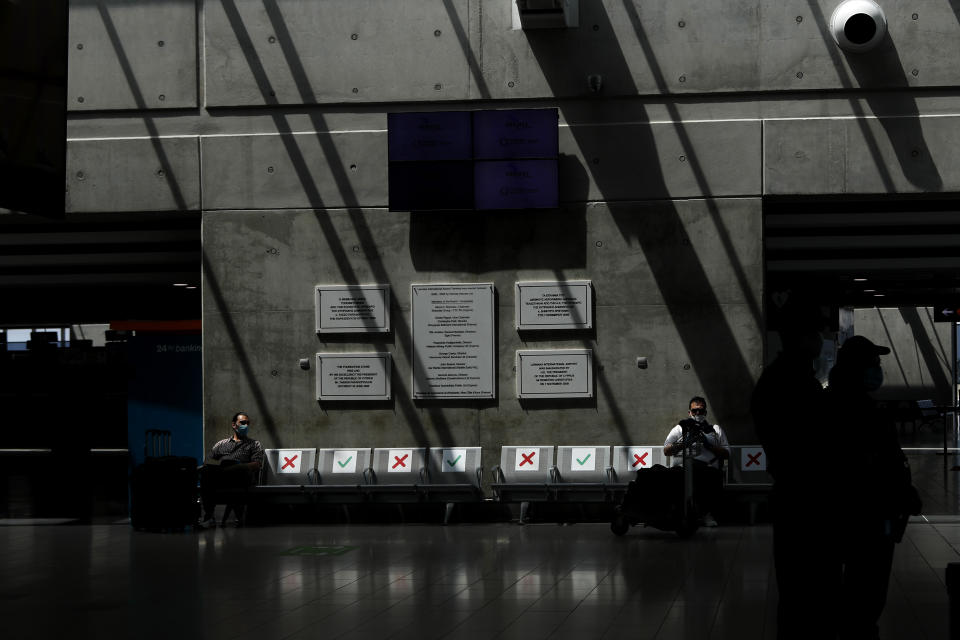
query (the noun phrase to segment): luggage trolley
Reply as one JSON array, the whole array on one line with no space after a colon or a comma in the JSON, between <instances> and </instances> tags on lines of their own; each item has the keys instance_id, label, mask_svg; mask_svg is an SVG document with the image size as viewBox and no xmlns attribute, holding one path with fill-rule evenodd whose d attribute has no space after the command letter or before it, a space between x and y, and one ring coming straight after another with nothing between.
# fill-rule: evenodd
<instances>
[{"instance_id":1,"label":"luggage trolley","mask_svg":"<svg viewBox=\"0 0 960 640\"><path fill-rule=\"evenodd\" d=\"M632 525L642 524L666 531L674 531L681 537L691 536L699 527L699 514L693 489L694 459L700 441L696 434L689 433L685 420L680 422L683 433L681 440L683 461L682 466L668 468L660 464L636 472L636 478L627 485L627 489L611 523L611 531L618 536L624 536Z\"/></svg>"}]
</instances>

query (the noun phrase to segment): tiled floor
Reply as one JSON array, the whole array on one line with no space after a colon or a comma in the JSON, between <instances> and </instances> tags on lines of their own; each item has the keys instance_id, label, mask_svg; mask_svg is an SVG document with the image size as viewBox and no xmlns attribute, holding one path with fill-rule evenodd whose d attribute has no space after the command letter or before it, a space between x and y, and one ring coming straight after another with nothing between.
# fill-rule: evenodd
<instances>
[{"instance_id":1,"label":"tiled floor","mask_svg":"<svg viewBox=\"0 0 960 640\"><path fill-rule=\"evenodd\" d=\"M520 526L513 524L464 525L296 526L213 530L179 534L136 533L123 524L0 527L0 616L3 638L241 638L245 639L534 638L657 638L774 638L775 595L769 526L733 526L699 530L690 540L641 527L618 539L602 524ZM943 517L911 524L905 541L897 547L889 601L882 622L884 638L935 639L947 638L947 597L942 576L946 563L960 560L960 518Z\"/></svg>"}]
</instances>

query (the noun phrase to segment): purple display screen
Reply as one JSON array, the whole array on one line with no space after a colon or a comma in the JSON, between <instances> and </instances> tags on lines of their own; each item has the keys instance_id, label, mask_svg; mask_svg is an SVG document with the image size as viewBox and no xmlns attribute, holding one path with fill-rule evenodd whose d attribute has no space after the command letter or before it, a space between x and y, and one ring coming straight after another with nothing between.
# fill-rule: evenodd
<instances>
[{"instance_id":1,"label":"purple display screen","mask_svg":"<svg viewBox=\"0 0 960 640\"><path fill-rule=\"evenodd\" d=\"M556 159L477 161L474 165L474 193L475 209L507 209L558 208L558 164Z\"/></svg>"},{"instance_id":2,"label":"purple display screen","mask_svg":"<svg viewBox=\"0 0 960 640\"><path fill-rule=\"evenodd\" d=\"M555 158L558 154L558 111L554 109L522 109L520 110L490 110L473 112L473 144L474 158L486 160L517 158Z\"/></svg>"},{"instance_id":3,"label":"purple display screen","mask_svg":"<svg viewBox=\"0 0 960 640\"><path fill-rule=\"evenodd\" d=\"M388 114L388 157L390 162L412 161L463 160L472 159L471 112L463 112L432 112L392 113Z\"/></svg>"}]
</instances>

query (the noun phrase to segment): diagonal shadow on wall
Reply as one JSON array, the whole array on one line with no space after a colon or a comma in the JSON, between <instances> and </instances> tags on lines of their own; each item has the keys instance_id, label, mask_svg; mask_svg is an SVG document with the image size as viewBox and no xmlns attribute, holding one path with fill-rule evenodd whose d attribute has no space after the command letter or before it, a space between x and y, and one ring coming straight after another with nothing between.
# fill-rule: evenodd
<instances>
[{"instance_id":1,"label":"diagonal shadow on wall","mask_svg":"<svg viewBox=\"0 0 960 640\"><path fill-rule=\"evenodd\" d=\"M269 434L274 443L280 445L275 419L270 409L270 403L257 382L254 370L239 330L234 322L214 269L208 259L206 253L202 253L202 267L205 291L213 297L216 307L219 311L225 329L233 345L244 376L247 382L254 400L260 424Z\"/></svg>"},{"instance_id":2,"label":"diagonal shadow on wall","mask_svg":"<svg viewBox=\"0 0 960 640\"><path fill-rule=\"evenodd\" d=\"M471 47L469 35L466 31L454 6L452 0L443 0L443 4L454 30L457 39L460 45L474 81L481 98L486 99L491 99L491 94L482 73L482 67L480 62Z\"/></svg>"},{"instance_id":3,"label":"diagonal shadow on wall","mask_svg":"<svg viewBox=\"0 0 960 640\"><path fill-rule=\"evenodd\" d=\"M924 191L940 191L943 186L942 178L932 158L920 125L919 110L915 100L909 93L910 87L896 46L888 32L884 42L875 51L859 54L844 54L834 43L825 17L816 0L806 0L828 49L842 86L848 89L866 89L862 94L873 115L886 132L902 172L911 184ZM848 100L887 193L898 192L881 151L878 140L869 126L867 114L856 97ZM856 86L844 67L845 58L856 80ZM882 93L869 90L878 88L892 89L894 93Z\"/></svg>"},{"instance_id":4,"label":"diagonal shadow on wall","mask_svg":"<svg viewBox=\"0 0 960 640\"><path fill-rule=\"evenodd\" d=\"M950 378L950 355L941 347L939 351L932 341L930 336L937 336L935 331L937 326L932 323L932 317L926 324L921 316L918 309L914 307L900 307L899 312L905 323L909 326L914 338L915 347L918 353L918 365L921 375L925 367L935 387L939 404L949 404L952 397Z\"/></svg>"},{"instance_id":5,"label":"diagonal shadow on wall","mask_svg":"<svg viewBox=\"0 0 960 640\"><path fill-rule=\"evenodd\" d=\"M142 92L134 74L129 58L126 53L115 25L105 2L101 0L97 2L97 8L111 44L114 50L139 112L146 113L148 109ZM157 127L152 118L145 115L143 119L152 146L164 173L164 177L179 210L187 210L188 208L171 163L163 147Z\"/></svg>"},{"instance_id":6,"label":"diagonal shadow on wall","mask_svg":"<svg viewBox=\"0 0 960 640\"><path fill-rule=\"evenodd\" d=\"M655 217L637 211L637 205L611 201L607 204L622 235L631 243L637 243L643 252L668 312L707 396L718 414L733 422L747 422L748 400L755 379L738 346L732 329L696 251L687 238L681 213L670 200L663 200ZM671 116L692 167L714 226L750 311L754 328L759 335L762 325L762 311L721 217L689 136L675 107L671 107ZM601 3L591 4L593 29L606 38L597 48L604 50L605 76L629 93L637 93L629 65L616 38L605 8ZM527 32L528 41L553 92L560 94L575 52L557 45L555 32ZM669 190L662 174L654 140L649 128L640 127L623 143L640 150L655 197L669 198ZM662 93L667 93L664 79L632 3L623 1ZM590 164L587 168L601 194L614 192L618 186L600 166ZM570 130L581 149L590 147L589 133L571 121ZM634 120L644 122L650 120L643 106L637 106ZM585 120L593 115L590 108L581 105L576 114ZM678 278L678 267L683 265L683 278Z\"/></svg>"},{"instance_id":7,"label":"diagonal shadow on wall","mask_svg":"<svg viewBox=\"0 0 960 640\"><path fill-rule=\"evenodd\" d=\"M339 153L329 135L325 133L329 128L321 113L311 112L309 116L326 161L345 203L348 203L347 212L362 247L376 247L375 242L352 186ZM275 0L264 0L264 6L279 45L296 84L302 104L316 103L316 98L285 21ZM442 445L451 446L455 444L449 423L440 408L426 407L440 442L430 443L418 409L412 402L403 382L396 377L392 383L398 390L399 404L418 446ZM243 54L261 93L268 104L278 105L268 75L254 48L252 41L234 0L222 0L223 7ZM282 114L273 114L274 123L310 204L314 209L324 209L324 203L310 169L291 132L291 127ZM357 276L349 261L346 249L339 240L337 231L326 212L316 211L315 216L321 232L327 243L344 283L349 284L360 284ZM395 314L394 329L402 348L413 357L409 335L409 327L399 314ZM371 260L369 265L378 283L392 285L390 275L379 261ZM386 343L372 343L377 349L388 350Z\"/></svg>"}]
</instances>

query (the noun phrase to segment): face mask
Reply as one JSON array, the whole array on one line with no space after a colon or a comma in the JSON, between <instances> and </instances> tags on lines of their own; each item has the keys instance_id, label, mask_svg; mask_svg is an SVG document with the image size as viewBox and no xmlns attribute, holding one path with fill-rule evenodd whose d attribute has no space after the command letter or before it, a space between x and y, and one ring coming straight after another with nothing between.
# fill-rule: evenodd
<instances>
[{"instance_id":1,"label":"face mask","mask_svg":"<svg viewBox=\"0 0 960 640\"><path fill-rule=\"evenodd\" d=\"M865 370L864 375L864 388L868 391L874 391L880 388L883 383L883 373L881 367L870 367Z\"/></svg>"},{"instance_id":2,"label":"face mask","mask_svg":"<svg viewBox=\"0 0 960 640\"><path fill-rule=\"evenodd\" d=\"M236 427L236 431L239 437L246 437L250 425L239 425L239 423Z\"/></svg>"},{"instance_id":3,"label":"face mask","mask_svg":"<svg viewBox=\"0 0 960 640\"><path fill-rule=\"evenodd\" d=\"M706 420L706 416L701 414L697 414L699 415L694 415L693 418L697 423L704 423Z\"/></svg>"}]
</instances>

